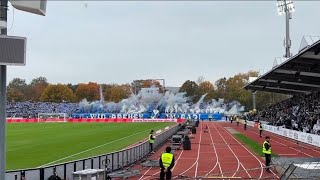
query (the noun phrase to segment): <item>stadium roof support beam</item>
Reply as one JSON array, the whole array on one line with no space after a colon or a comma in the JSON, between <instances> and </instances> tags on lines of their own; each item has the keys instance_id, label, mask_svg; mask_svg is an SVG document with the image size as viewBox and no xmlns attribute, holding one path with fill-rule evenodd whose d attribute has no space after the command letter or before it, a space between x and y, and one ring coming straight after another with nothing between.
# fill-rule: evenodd
<instances>
[{"instance_id":1,"label":"stadium roof support beam","mask_svg":"<svg viewBox=\"0 0 320 180\"><path fill-rule=\"evenodd\" d=\"M306 94L311 92L320 90L320 40L302 50L297 54L284 62L282 64L278 65L268 72L262 75L254 81L250 83L246 86L244 88L248 90L257 91L264 91L280 93L285 94L294 94L301 93Z\"/></svg>"}]
</instances>

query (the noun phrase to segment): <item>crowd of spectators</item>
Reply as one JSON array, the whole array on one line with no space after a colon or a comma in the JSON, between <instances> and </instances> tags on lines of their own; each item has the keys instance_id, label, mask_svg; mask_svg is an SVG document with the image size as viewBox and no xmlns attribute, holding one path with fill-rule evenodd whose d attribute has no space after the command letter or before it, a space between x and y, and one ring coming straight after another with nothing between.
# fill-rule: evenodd
<instances>
[{"instance_id":1,"label":"crowd of spectators","mask_svg":"<svg viewBox=\"0 0 320 180\"><path fill-rule=\"evenodd\" d=\"M77 103L66 103L68 102L63 103L59 103L41 102L36 102L26 101L24 102L8 102L6 103L6 107L7 117L18 117L31 118L38 117L39 112L40 113L66 113L69 115L75 112L79 109L79 104Z\"/></svg>"},{"instance_id":2,"label":"crowd of spectators","mask_svg":"<svg viewBox=\"0 0 320 180\"><path fill-rule=\"evenodd\" d=\"M272 105L268 108L264 110L259 112L255 117L256 120L261 120L268 121L270 125L283 126L289 129L305 132L309 133L320 134L320 92L317 92L306 95L297 95L279 103Z\"/></svg>"}]
</instances>

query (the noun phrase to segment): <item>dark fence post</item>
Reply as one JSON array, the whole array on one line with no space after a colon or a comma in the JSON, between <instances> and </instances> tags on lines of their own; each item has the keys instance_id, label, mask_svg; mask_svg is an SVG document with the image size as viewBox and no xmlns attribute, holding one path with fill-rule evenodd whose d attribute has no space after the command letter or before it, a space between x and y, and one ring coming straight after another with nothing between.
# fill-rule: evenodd
<instances>
[{"instance_id":1,"label":"dark fence post","mask_svg":"<svg viewBox=\"0 0 320 180\"><path fill-rule=\"evenodd\" d=\"M114 168L114 153L112 153L112 164L111 162L112 168L111 168L113 172Z\"/></svg>"},{"instance_id":2,"label":"dark fence post","mask_svg":"<svg viewBox=\"0 0 320 180\"><path fill-rule=\"evenodd\" d=\"M44 168L40 168L40 180L44 180Z\"/></svg>"},{"instance_id":3,"label":"dark fence post","mask_svg":"<svg viewBox=\"0 0 320 180\"><path fill-rule=\"evenodd\" d=\"M93 166L94 162L93 157L91 160L91 169L94 169L94 164Z\"/></svg>"},{"instance_id":4,"label":"dark fence post","mask_svg":"<svg viewBox=\"0 0 320 180\"><path fill-rule=\"evenodd\" d=\"M76 172L76 162L78 161L75 161L74 164L74 172Z\"/></svg>"},{"instance_id":5,"label":"dark fence post","mask_svg":"<svg viewBox=\"0 0 320 180\"><path fill-rule=\"evenodd\" d=\"M64 164L64 179L66 180L67 179L66 176L67 172L66 174L66 164Z\"/></svg>"}]
</instances>

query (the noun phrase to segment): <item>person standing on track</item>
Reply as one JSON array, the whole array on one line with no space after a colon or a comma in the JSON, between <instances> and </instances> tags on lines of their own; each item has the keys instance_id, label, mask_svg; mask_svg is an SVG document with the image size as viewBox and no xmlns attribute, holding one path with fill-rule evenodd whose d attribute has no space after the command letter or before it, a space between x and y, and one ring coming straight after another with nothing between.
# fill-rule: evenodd
<instances>
[{"instance_id":1,"label":"person standing on track","mask_svg":"<svg viewBox=\"0 0 320 180\"><path fill-rule=\"evenodd\" d=\"M258 126L260 137L262 137L262 131L263 129L262 124L259 120Z\"/></svg>"},{"instance_id":2,"label":"person standing on track","mask_svg":"<svg viewBox=\"0 0 320 180\"><path fill-rule=\"evenodd\" d=\"M246 130L247 126L247 120L245 118L244 123L244 130Z\"/></svg>"},{"instance_id":3,"label":"person standing on track","mask_svg":"<svg viewBox=\"0 0 320 180\"><path fill-rule=\"evenodd\" d=\"M267 172L271 172L269 168L271 161L271 155L272 151L271 150L271 146L269 140L270 142L270 138L271 137L267 136L266 135L265 140L263 144L263 150L262 150L265 155L266 166L266 170Z\"/></svg>"},{"instance_id":4,"label":"person standing on track","mask_svg":"<svg viewBox=\"0 0 320 180\"><path fill-rule=\"evenodd\" d=\"M149 143L150 151L151 153L155 153L153 150L153 146L155 139L154 134L153 136L154 130L151 130L150 134L149 135Z\"/></svg>"},{"instance_id":5,"label":"person standing on track","mask_svg":"<svg viewBox=\"0 0 320 180\"><path fill-rule=\"evenodd\" d=\"M230 116L230 119L231 125L234 119L234 116Z\"/></svg>"},{"instance_id":6,"label":"person standing on track","mask_svg":"<svg viewBox=\"0 0 320 180\"><path fill-rule=\"evenodd\" d=\"M171 147L169 146L167 147L166 148L166 152L164 152L161 156L159 160L159 164L161 169L160 174L160 180L164 180L165 176L166 176L166 180L171 180L172 173L171 170L173 168L175 161L174 156L171 152Z\"/></svg>"},{"instance_id":7,"label":"person standing on track","mask_svg":"<svg viewBox=\"0 0 320 180\"><path fill-rule=\"evenodd\" d=\"M236 117L237 126L239 126L239 121L240 121L239 117Z\"/></svg>"}]
</instances>

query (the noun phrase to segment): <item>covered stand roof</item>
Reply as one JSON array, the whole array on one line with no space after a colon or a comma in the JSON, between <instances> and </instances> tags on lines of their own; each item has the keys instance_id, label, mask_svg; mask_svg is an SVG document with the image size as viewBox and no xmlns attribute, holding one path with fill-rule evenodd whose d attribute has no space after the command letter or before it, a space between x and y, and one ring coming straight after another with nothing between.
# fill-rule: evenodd
<instances>
[{"instance_id":1,"label":"covered stand roof","mask_svg":"<svg viewBox=\"0 0 320 180\"><path fill-rule=\"evenodd\" d=\"M244 87L245 89L255 91L265 91L286 94L294 94L303 93L307 94L313 91L320 91L320 40L313 44L302 49L298 54L282 63L276 66L271 70L258 78Z\"/></svg>"}]
</instances>

